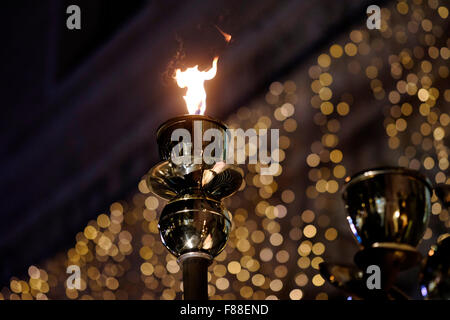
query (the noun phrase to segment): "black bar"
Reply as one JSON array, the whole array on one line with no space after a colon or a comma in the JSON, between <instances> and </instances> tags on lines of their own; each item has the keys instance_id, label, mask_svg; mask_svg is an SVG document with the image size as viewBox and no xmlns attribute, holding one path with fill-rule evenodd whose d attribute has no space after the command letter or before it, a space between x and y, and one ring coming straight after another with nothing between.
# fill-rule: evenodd
<instances>
[{"instance_id":1,"label":"black bar","mask_svg":"<svg viewBox=\"0 0 450 320\"><path fill-rule=\"evenodd\" d=\"M184 296L184 300L208 300L207 275L207 270L210 263L208 259L200 257L192 257L184 259L183 263L183 280Z\"/></svg>"},{"instance_id":2,"label":"black bar","mask_svg":"<svg viewBox=\"0 0 450 320\"><path fill-rule=\"evenodd\" d=\"M243 301L229 300L214 300L192 303L179 300L166 301L162 300L145 301L141 300L101 300L90 301L82 300L57 300L39 301L35 300L25 301L10 300L1 302L1 312L5 314L9 310L13 313L20 309L21 315L35 317L37 313L46 313L57 319L67 317L67 310L70 310L70 314L83 320L88 313L93 318L105 319L107 318L130 317L130 310L139 313L148 313L148 309L155 314L163 314L166 319L190 320L190 319L263 320L298 319L299 309L304 315L319 314L324 310L332 310L333 319L361 319L357 315L371 314L373 319L414 319L425 310L442 315L448 314L448 301L444 300L438 301L403 301L399 302L389 301L319 301L315 300L305 301L282 300L274 301L264 300L260 301L250 300ZM215 308L210 318L205 314L193 314L186 311L188 305L199 307ZM252 306L258 307L252 310Z\"/></svg>"}]
</instances>

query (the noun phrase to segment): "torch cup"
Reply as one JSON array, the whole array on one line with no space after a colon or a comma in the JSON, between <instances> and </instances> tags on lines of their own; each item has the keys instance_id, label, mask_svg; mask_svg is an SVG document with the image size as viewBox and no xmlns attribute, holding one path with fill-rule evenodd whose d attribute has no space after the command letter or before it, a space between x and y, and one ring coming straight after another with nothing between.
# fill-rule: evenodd
<instances>
[{"instance_id":1,"label":"torch cup","mask_svg":"<svg viewBox=\"0 0 450 320\"><path fill-rule=\"evenodd\" d=\"M323 263L320 267L321 273L334 285L347 291L354 296L365 299L408 299L405 295L398 289L394 285L398 273L420 263L421 256L416 247L422 238L427 226L431 211L431 197L433 189L429 180L417 171L398 167L385 167L363 171L353 176L344 186L343 197L348 214L347 219L351 230L361 248L353 258L357 267L333 265L328 263ZM381 274L381 290L369 290L366 283L368 276L365 271L372 265L379 266Z\"/></svg>"},{"instance_id":2,"label":"torch cup","mask_svg":"<svg viewBox=\"0 0 450 320\"><path fill-rule=\"evenodd\" d=\"M348 214L347 220L356 239L362 248L354 257L356 265L364 270L370 265L377 265L381 268L382 282L382 289L389 290L399 272L420 263L421 256L416 247L422 238L427 226L431 212L431 197L433 189L429 180L417 171L398 167L388 167L368 170L357 174L350 179L344 188L343 196Z\"/></svg>"},{"instance_id":3,"label":"torch cup","mask_svg":"<svg viewBox=\"0 0 450 320\"><path fill-rule=\"evenodd\" d=\"M227 133L227 127L219 121L203 115L187 115L171 119L161 125L157 132L157 139L160 157L162 161L151 169L148 175L147 182L152 192L168 201L161 214L159 221L159 230L162 241L166 248L177 258L183 269L183 279L184 299L189 300L198 300L207 299L207 269L213 258L219 254L225 247L231 227L232 217L229 211L224 207L222 200L236 192L241 185L243 178L243 171L235 165L226 163ZM211 152L210 139L213 135L216 148Z\"/></svg>"}]
</instances>

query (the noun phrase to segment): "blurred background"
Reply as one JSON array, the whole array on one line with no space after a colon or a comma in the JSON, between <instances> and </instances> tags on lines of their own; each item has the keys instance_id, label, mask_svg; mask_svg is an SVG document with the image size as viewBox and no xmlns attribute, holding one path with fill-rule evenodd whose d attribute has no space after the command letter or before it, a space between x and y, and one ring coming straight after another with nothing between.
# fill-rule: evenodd
<instances>
[{"instance_id":1,"label":"blurred background","mask_svg":"<svg viewBox=\"0 0 450 320\"><path fill-rule=\"evenodd\" d=\"M450 51L448 2L441 0L396 0L388 1L334 0L162 1L50 0L1 1L0 21L1 43L0 57L2 109L0 133L0 299L181 299L181 273L175 260L161 244L156 223L164 201L151 195L143 177L158 160L155 131L160 124L171 117L186 113L183 94L171 77L175 67L209 66L215 54L220 57L216 79L205 83L208 95L206 114L223 120L233 128L280 128L280 167L274 176L258 176L255 165L245 165L246 179L240 191L226 202L233 213L233 228L229 244L209 269L209 292L211 299L346 299L346 295L330 286L319 274L318 265L322 260L350 264L358 248L349 229L340 191L344 178L366 168L385 165L404 166L419 170L436 183L450 184L448 173L450 91L448 85ZM419 248L423 255L450 226L449 213L433 195L432 218ZM401 275L398 286L413 297L419 298L417 267ZM67 265L80 265L82 273L82 290L65 288ZM74 3L81 8L81 30L66 29L66 8ZM381 30L366 29L366 8L374 4L381 6ZM225 41L221 31L233 35L230 42Z\"/></svg>"}]
</instances>

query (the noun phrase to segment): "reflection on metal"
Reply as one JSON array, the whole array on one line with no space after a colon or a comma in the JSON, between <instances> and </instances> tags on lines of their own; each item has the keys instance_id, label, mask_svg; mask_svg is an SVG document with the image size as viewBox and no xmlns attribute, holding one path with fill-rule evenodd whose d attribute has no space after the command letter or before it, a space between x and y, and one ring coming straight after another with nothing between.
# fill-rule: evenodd
<instances>
[{"instance_id":1,"label":"reflection on metal","mask_svg":"<svg viewBox=\"0 0 450 320\"><path fill-rule=\"evenodd\" d=\"M348 214L347 219L351 230L362 249L354 257L357 267L340 266L327 264L322 264L320 269L322 274L331 283L358 298L404 299L405 295L395 288L394 283L399 272L415 266L420 262L421 256L416 247L419 243L426 229L431 212L431 202L432 186L428 179L417 172L409 169L393 167L388 167L368 170L357 174L350 179L344 187L343 196ZM381 291L375 292L367 289L362 271L371 265L376 265L380 267L382 275Z\"/></svg>"},{"instance_id":2,"label":"reflection on metal","mask_svg":"<svg viewBox=\"0 0 450 320\"><path fill-rule=\"evenodd\" d=\"M163 161L150 170L147 181L153 193L169 201L162 211L159 223L160 235L163 243L170 252L176 256L183 265L183 274L190 279L184 279L184 285L185 299L200 299L207 298L206 283L197 284L205 280L207 267L212 259L224 249L231 229L231 214L220 201L236 192L242 184L243 171L236 166L225 164L224 160L211 164L207 164L203 161L199 164L175 164L171 158L172 148L179 142L171 140L172 132L177 129L186 129L194 138L194 120L201 122L201 135L210 128L218 129L223 132L222 146L226 146L226 126L218 121L205 116L189 116L176 117L166 122L158 129L157 138L160 155ZM199 273L193 282L194 269ZM202 143L201 154L207 145Z\"/></svg>"},{"instance_id":3,"label":"reflection on metal","mask_svg":"<svg viewBox=\"0 0 450 320\"><path fill-rule=\"evenodd\" d=\"M381 168L366 171L355 175L344 187L343 196L348 213L360 238L362 247L369 247L376 243L390 243L405 244L416 247L425 232L431 212L431 201L432 187L430 181L415 171L403 168Z\"/></svg>"}]
</instances>

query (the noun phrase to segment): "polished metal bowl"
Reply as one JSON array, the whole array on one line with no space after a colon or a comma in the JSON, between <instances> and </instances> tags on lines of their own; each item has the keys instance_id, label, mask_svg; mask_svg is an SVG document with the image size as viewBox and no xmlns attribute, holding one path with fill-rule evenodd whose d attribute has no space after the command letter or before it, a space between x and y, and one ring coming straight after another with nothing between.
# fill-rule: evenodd
<instances>
[{"instance_id":1,"label":"polished metal bowl","mask_svg":"<svg viewBox=\"0 0 450 320\"><path fill-rule=\"evenodd\" d=\"M211 142L202 139L204 134L210 129L214 129L220 132L223 140L222 143L223 151L220 156L224 161L226 158L227 130L227 126L219 120L203 115L183 115L168 120L159 127L156 134L160 157L164 160L171 160L171 153L179 142L174 140L173 139L172 134L178 130L184 130L190 134L192 144L199 143L197 147L203 151ZM195 153L193 149L191 153Z\"/></svg>"},{"instance_id":2,"label":"polished metal bowl","mask_svg":"<svg viewBox=\"0 0 450 320\"><path fill-rule=\"evenodd\" d=\"M218 200L223 199L235 193L241 185L244 173L242 169L235 165L218 162L213 165L198 165L194 164L186 165L175 165L169 161L163 161L152 168L146 178L147 184L153 193L169 201L173 199L181 197L187 194L193 196L202 196Z\"/></svg>"},{"instance_id":3,"label":"polished metal bowl","mask_svg":"<svg viewBox=\"0 0 450 320\"><path fill-rule=\"evenodd\" d=\"M231 227L231 213L222 205L222 200L236 192L242 184L243 172L238 166L220 163L210 166L204 165L177 166L168 161L164 161L152 168L147 178L147 182L153 193L169 201L162 211L159 222L159 228L162 241L169 251L177 257L192 252L203 252L212 258L218 255L225 247Z\"/></svg>"},{"instance_id":4,"label":"polished metal bowl","mask_svg":"<svg viewBox=\"0 0 450 320\"><path fill-rule=\"evenodd\" d=\"M231 229L231 215L226 208L223 207L220 202L211 199L186 197L179 199L173 200L166 205L161 214L159 225L160 235L163 243L169 251L177 257L193 252L201 252L207 254L212 258L218 255L224 248L227 242L229 233Z\"/></svg>"},{"instance_id":5,"label":"polished metal bowl","mask_svg":"<svg viewBox=\"0 0 450 320\"><path fill-rule=\"evenodd\" d=\"M417 171L398 167L384 167L363 171L352 177L344 186L343 197L348 214L347 219L352 232L359 244L365 248L369 248L374 246L391 248L397 244L401 249L407 247L415 248L422 238L428 224L431 211L431 204L432 186L429 180Z\"/></svg>"}]
</instances>

